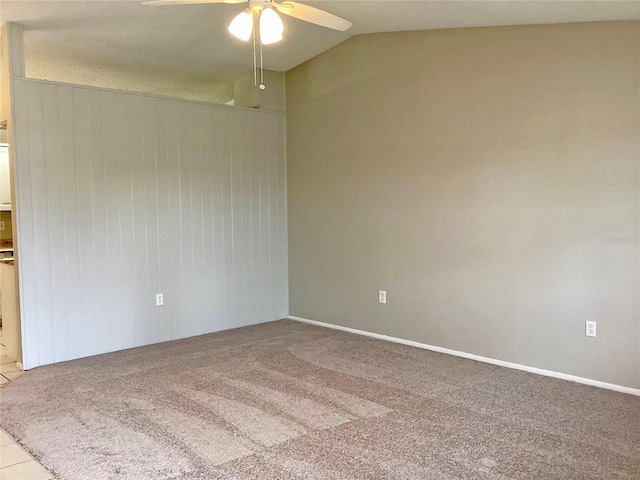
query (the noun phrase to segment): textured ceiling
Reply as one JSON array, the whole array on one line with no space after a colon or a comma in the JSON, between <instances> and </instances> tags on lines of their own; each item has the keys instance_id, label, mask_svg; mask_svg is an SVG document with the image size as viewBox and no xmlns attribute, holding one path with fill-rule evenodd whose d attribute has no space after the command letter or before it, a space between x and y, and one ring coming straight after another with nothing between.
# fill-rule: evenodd
<instances>
[{"instance_id":1,"label":"textured ceiling","mask_svg":"<svg viewBox=\"0 0 640 480\"><path fill-rule=\"evenodd\" d=\"M128 0L112 1L51 1L0 0L0 22L12 21L24 25L28 75L38 78L221 101L230 98L230 82L252 68L251 46L232 38L225 28L229 22L245 5L231 4L152 7ZM286 71L355 35L378 32L484 26L538 24L592 21L640 19L640 1L373 1L358 0L354 1L312 1L304 2L344 17L355 23L349 32L337 32L285 17L285 41L265 48L264 55L266 69Z\"/></svg>"}]
</instances>

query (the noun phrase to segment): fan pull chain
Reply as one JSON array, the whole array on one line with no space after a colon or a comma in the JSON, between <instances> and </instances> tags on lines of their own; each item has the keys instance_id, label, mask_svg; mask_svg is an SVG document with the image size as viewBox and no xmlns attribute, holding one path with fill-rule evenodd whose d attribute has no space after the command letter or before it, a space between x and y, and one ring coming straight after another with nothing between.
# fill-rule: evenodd
<instances>
[{"instance_id":1,"label":"fan pull chain","mask_svg":"<svg viewBox=\"0 0 640 480\"><path fill-rule=\"evenodd\" d=\"M263 56L263 46L260 40L259 47L259 64L258 66L257 51L256 45L258 41L259 29L259 14L256 14L255 11L252 13L254 22L254 27L252 32L253 44L253 59L254 81L254 86L255 86L262 90L265 90L264 79ZM260 82L258 85L258 67L260 71Z\"/></svg>"},{"instance_id":2,"label":"fan pull chain","mask_svg":"<svg viewBox=\"0 0 640 480\"><path fill-rule=\"evenodd\" d=\"M263 57L263 46L261 41L260 43L260 83L259 87L262 91L266 88L264 84L264 78Z\"/></svg>"},{"instance_id":3,"label":"fan pull chain","mask_svg":"<svg viewBox=\"0 0 640 480\"><path fill-rule=\"evenodd\" d=\"M256 53L257 29L259 24L258 19L254 11L252 11L254 26L252 33L253 41L253 59L254 81L254 86L257 86L257 62Z\"/></svg>"}]
</instances>

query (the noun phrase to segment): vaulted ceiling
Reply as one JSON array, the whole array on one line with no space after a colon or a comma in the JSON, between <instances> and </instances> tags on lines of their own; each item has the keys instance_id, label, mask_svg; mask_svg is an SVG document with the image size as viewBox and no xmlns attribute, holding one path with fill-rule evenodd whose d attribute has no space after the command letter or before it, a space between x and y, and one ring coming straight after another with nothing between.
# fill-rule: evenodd
<instances>
[{"instance_id":1,"label":"vaulted ceiling","mask_svg":"<svg viewBox=\"0 0 640 480\"><path fill-rule=\"evenodd\" d=\"M0 22L11 21L25 25L25 45L28 75L38 78L205 99L223 101L228 95L231 81L252 68L252 48L231 36L226 29L229 21L246 6L241 4L196 5L155 7L143 6L139 1L55 1L0 0ZM640 1L374 1L356 0L352 1L309 1L304 3L321 8L353 21L354 25L348 32L338 32L286 17L284 42L264 48L265 68L278 71L286 71L355 35L380 32L486 26L562 23L573 22L640 19Z\"/></svg>"}]
</instances>

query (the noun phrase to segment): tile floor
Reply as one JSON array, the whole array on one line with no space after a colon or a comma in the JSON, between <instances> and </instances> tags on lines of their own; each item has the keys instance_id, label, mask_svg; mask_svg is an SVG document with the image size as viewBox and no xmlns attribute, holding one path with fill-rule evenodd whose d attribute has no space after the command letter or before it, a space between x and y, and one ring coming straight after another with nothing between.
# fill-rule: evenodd
<instances>
[{"instance_id":1,"label":"tile floor","mask_svg":"<svg viewBox=\"0 0 640 480\"><path fill-rule=\"evenodd\" d=\"M23 372L16 368L16 363L9 357L7 357L7 360L1 360L8 362L6 363L0 364L0 373L3 378L1 381L1 384L5 384L12 380L17 378L22 375Z\"/></svg>"},{"instance_id":2,"label":"tile floor","mask_svg":"<svg viewBox=\"0 0 640 480\"><path fill-rule=\"evenodd\" d=\"M3 342L2 327L0 327L0 385L4 385L17 378L24 373L18 368L16 363L14 359L10 357L6 354L6 347Z\"/></svg>"},{"instance_id":3,"label":"tile floor","mask_svg":"<svg viewBox=\"0 0 640 480\"><path fill-rule=\"evenodd\" d=\"M0 480L51 480L55 477L44 468L9 435L0 428ZM0 326L0 386L4 386L24 373L17 368L16 362L6 354L6 348L3 343L2 333L2 329ZM1 397L0 399L0 409L1 407ZM2 394L0 389L0 398Z\"/></svg>"}]
</instances>

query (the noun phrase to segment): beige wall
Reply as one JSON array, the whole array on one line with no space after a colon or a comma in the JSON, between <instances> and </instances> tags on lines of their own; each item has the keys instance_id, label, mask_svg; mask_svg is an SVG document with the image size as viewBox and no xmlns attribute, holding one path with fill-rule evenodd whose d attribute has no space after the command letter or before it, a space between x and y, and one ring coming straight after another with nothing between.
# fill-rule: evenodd
<instances>
[{"instance_id":1,"label":"beige wall","mask_svg":"<svg viewBox=\"0 0 640 480\"><path fill-rule=\"evenodd\" d=\"M539 26L486 28L381 34L356 37L287 73L287 109L290 272L290 314L630 387L640 387L639 234L640 22ZM585 337L585 319L598 321L598 338ZM377 304L377 290L388 290L388 305Z\"/></svg>"}]
</instances>

